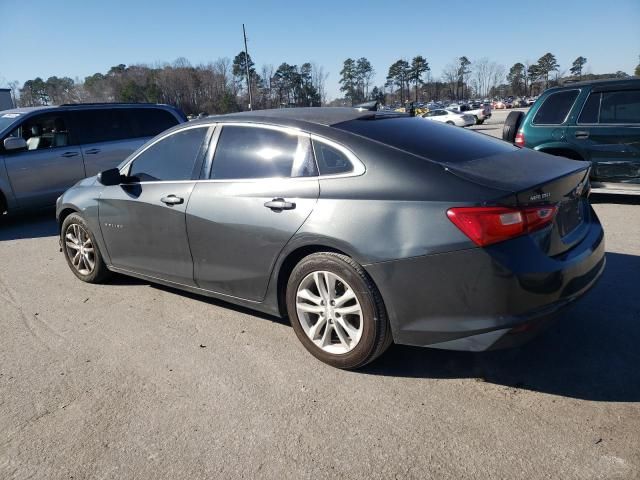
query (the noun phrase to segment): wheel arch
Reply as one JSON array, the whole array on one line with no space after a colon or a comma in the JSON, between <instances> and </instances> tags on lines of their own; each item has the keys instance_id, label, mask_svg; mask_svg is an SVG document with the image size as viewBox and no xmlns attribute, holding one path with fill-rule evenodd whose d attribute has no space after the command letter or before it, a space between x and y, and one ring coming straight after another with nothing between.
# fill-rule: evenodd
<instances>
[{"instance_id":1,"label":"wheel arch","mask_svg":"<svg viewBox=\"0 0 640 480\"><path fill-rule=\"evenodd\" d=\"M344 251L326 244L310 244L297 247L284 255L276 274L275 285L275 293L277 296L277 306L279 313L283 318L287 316L286 299L286 285L293 270L298 263L304 258L314 253L331 252L341 254L353 259L353 257Z\"/></svg>"},{"instance_id":2,"label":"wheel arch","mask_svg":"<svg viewBox=\"0 0 640 480\"><path fill-rule=\"evenodd\" d=\"M79 213L79 210L75 208L70 207L66 207L59 213L58 218L58 229L60 233L60 231L65 220L68 216L74 213Z\"/></svg>"},{"instance_id":3,"label":"wheel arch","mask_svg":"<svg viewBox=\"0 0 640 480\"><path fill-rule=\"evenodd\" d=\"M579 152L571 147L563 146L547 146L536 149L540 152L563 157L575 160L585 160L584 156Z\"/></svg>"}]
</instances>

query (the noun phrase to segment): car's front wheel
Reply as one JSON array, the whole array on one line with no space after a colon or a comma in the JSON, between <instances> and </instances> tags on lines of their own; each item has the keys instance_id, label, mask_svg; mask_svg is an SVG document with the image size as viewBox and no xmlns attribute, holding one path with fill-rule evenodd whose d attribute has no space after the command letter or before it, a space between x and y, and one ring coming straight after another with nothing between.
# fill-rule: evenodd
<instances>
[{"instance_id":1,"label":"car's front wheel","mask_svg":"<svg viewBox=\"0 0 640 480\"><path fill-rule=\"evenodd\" d=\"M62 225L61 232L61 242L63 253L68 264L73 273L81 280L90 283L100 283L105 281L110 275L110 271L108 270L100 252L94 236L91 232L85 220L78 214L73 213L66 217Z\"/></svg>"},{"instance_id":2,"label":"car's front wheel","mask_svg":"<svg viewBox=\"0 0 640 480\"><path fill-rule=\"evenodd\" d=\"M291 273L287 286L286 297L288 314L295 333L307 350L318 359L335 367L349 369L361 367L375 359L385 351L392 341L390 329L382 299L374 283L360 265L347 256L335 253L325 252L310 255L301 260Z\"/></svg>"}]
</instances>

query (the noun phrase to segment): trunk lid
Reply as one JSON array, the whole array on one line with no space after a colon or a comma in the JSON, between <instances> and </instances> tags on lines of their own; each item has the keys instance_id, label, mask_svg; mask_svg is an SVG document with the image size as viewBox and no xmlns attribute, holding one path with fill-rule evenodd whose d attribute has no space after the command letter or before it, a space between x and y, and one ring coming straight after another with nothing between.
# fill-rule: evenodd
<instances>
[{"instance_id":1,"label":"trunk lid","mask_svg":"<svg viewBox=\"0 0 640 480\"><path fill-rule=\"evenodd\" d=\"M450 172L467 180L489 187L513 192L509 198L501 199L500 203L511 205L528 206L547 204L557 205L558 209L552 229L544 229L534 235L542 249L551 256L558 255L568 250L585 237L588 230L590 210L588 199L590 162L571 160L526 149L522 149L517 151L463 162L447 163L446 166Z\"/></svg>"}]
</instances>

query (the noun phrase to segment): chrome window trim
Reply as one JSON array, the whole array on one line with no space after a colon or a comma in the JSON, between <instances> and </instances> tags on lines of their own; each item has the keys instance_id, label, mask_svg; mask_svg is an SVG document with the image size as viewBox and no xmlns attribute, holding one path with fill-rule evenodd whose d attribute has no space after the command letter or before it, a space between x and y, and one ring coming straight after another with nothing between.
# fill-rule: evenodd
<instances>
[{"instance_id":1,"label":"chrome window trim","mask_svg":"<svg viewBox=\"0 0 640 480\"><path fill-rule=\"evenodd\" d=\"M310 140L314 140L329 145L344 154L354 167L352 172L342 174L324 175L319 175L307 177L267 177L248 179L241 178L237 179L214 179L204 178L200 179L132 182L126 185L149 184L208 183L255 183L267 181L275 181L298 182L355 177L363 175L366 171L366 167L353 152L346 147L334 141L320 135L310 133L296 127L292 127L252 122L225 122L213 121L210 123L194 125L179 129L162 136L146 146L125 164L120 170L121 174L128 174L131 163L155 144L172 135L188 129L201 128L215 128L208 147L205 162L209 164L204 169L209 177L212 168L216 150L220 135L224 126L237 126L253 128L263 128L281 131L292 135L303 136L308 136Z\"/></svg>"}]
</instances>

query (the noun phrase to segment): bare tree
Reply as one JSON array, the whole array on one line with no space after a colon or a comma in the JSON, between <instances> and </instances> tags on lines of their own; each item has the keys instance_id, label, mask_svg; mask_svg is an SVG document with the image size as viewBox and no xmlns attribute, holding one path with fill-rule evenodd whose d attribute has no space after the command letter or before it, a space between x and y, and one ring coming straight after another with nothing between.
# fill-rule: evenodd
<instances>
[{"instance_id":1,"label":"bare tree","mask_svg":"<svg viewBox=\"0 0 640 480\"><path fill-rule=\"evenodd\" d=\"M329 74L324 72L324 67L320 66L314 62L312 65L312 84L318 93L320 97L323 106L326 102L326 89L325 85Z\"/></svg>"}]
</instances>

